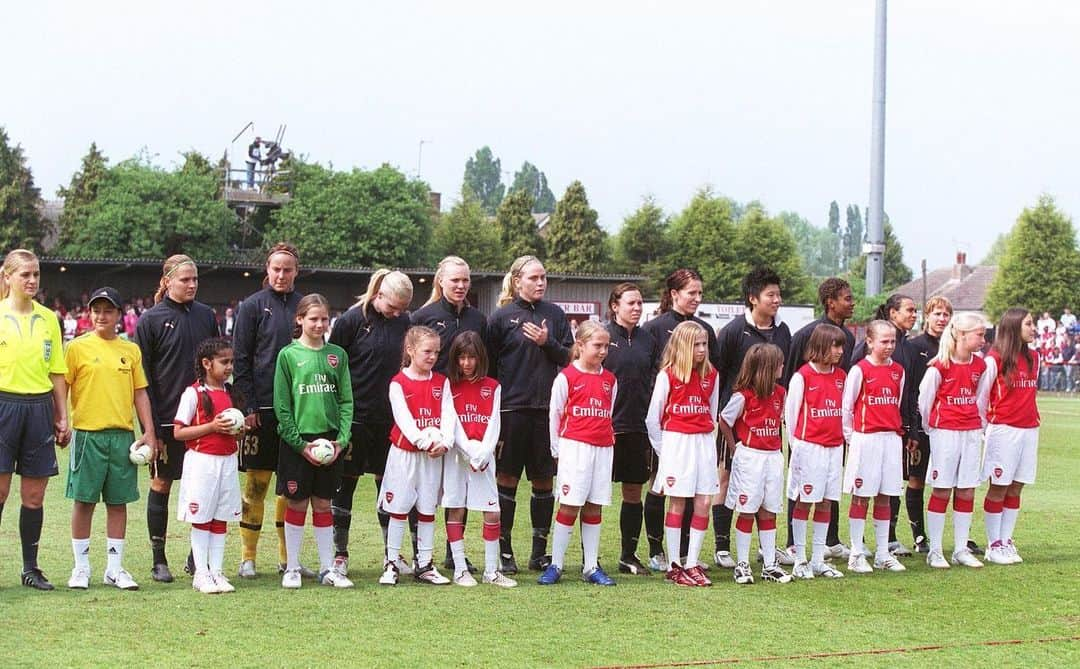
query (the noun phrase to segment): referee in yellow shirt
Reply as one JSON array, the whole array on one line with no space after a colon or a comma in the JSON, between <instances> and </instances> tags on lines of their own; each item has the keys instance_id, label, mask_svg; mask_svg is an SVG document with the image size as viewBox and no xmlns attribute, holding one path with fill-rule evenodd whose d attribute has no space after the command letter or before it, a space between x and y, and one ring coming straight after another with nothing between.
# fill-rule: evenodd
<instances>
[{"instance_id":1,"label":"referee in yellow shirt","mask_svg":"<svg viewBox=\"0 0 1080 669\"><path fill-rule=\"evenodd\" d=\"M23 562L22 582L26 586L42 590L53 590L53 586L38 567L37 556L43 521L43 500L48 478L59 473L54 445L65 446L70 438L66 402L67 390L61 332L57 315L33 299L39 288L40 269L37 257L30 251L18 249L6 254L0 274L0 514L9 492L13 473L19 473L21 505L19 523Z\"/></svg>"}]
</instances>

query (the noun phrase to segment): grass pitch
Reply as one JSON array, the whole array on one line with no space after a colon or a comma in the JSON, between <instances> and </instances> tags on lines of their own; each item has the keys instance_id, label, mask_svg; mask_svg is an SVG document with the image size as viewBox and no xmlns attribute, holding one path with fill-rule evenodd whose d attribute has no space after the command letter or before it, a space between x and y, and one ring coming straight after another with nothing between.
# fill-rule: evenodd
<instances>
[{"instance_id":1,"label":"grass pitch","mask_svg":"<svg viewBox=\"0 0 1080 669\"><path fill-rule=\"evenodd\" d=\"M259 550L260 579L234 582L239 590L234 595L208 596L193 592L185 575L169 586L152 583L143 502L130 505L125 564L143 587L137 592L119 592L100 584L104 563L104 511L99 508L92 537L93 578L88 592L64 588L71 566L68 500L63 499L64 473L50 483L40 565L58 587L52 594L35 592L19 586L18 499L13 490L0 524L0 654L7 666L189 666L193 667L432 666L702 666L774 663L790 666L855 666L876 663L951 666L1080 666L1080 492L1075 484L1080 471L1080 400L1043 396L1039 480L1025 492L1016 536L1025 564L934 572L919 558L906 559L907 572L775 585L734 586L727 572L710 571L717 585L708 589L679 589L658 577L615 576L618 588L598 588L579 582L571 559L563 583L546 589L535 585L535 574L522 573L518 589L427 587L404 580L395 588L378 587L381 541L373 511L374 491L370 477L361 482L354 510L351 575L358 587L343 592L306 582L300 591L282 591L276 572L276 536L266 529ZM618 549L618 491L605 519L601 561L613 572ZM187 551L187 525L170 520L169 556L178 573ZM473 561L481 564L480 523L472 520L466 541ZM239 561L239 531L230 525L226 566L232 572ZM518 554L527 554L528 522L522 517L517 534ZM984 544L981 506L978 502L971 536ZM304 563L317 564L311 530L305 538ZM527 508L527 486L522 486L521 508ZM945 528L946 548L951 545L951 528Z\"/></svg>"}]
</instances>

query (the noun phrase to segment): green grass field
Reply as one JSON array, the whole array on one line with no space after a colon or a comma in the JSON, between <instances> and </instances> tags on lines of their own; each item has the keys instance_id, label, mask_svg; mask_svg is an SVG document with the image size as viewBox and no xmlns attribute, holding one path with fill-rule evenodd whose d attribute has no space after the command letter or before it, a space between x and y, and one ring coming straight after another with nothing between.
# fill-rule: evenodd
<instances>
[{"instance_id":1,"label":"green grass field","mask_svg":"<svg viewBox=\"0 0 1080 669\"><path fill-rule=\"evenodd\" d=\"M620 665L697 666L773 661L788 666L856 666L874 663L952 666L1080 666L1080 493L1075 482L1080 473L1080 400L1046 397L1039 400L1043 416L1038 482L1026 492L1016 538L1025 559L1024 565L933 573L920 558L907 559L908 573L737 587L724 572L712 589L681 589L654 577L615 576L619 587L599 589L576 580L572 563L562 584L547 589L534 585L535 575L522 574L518 589L427 587L403 580L397 588L378 587L381 542L374 518L372 480L362 482L355 507L351 575L358 587L343 592L306 583L300 591L282 591L276 572L276 536L264 530L259 567L266 574L253 581L233 580L239 590L233 595L205 596L192 591L187 576L168 586L149 579L150 559L142 501L131 506L126 565L143 587L139 592L118 592L100 584L104 561L104 511L97 511L92 546L93 579L87 592L64 588L71 566L68 501L63 498L64 475L53 480L48 495L40 565L59 589L49 594L19 586L18 502L13 490L0 524L0 655L7 666L186 666L198 667L425 666L571 667ZM613 570L618 544L617 491L604 528L601 560ZM187 552L187 525L170 520L170 558L177 572ZM233 572L239 559L238 530L231 526L226 565ZM474 561L480 564L482 549L475 521L466 538ZM304 549L304 563L317 564L309 529ZM980 502L972 536L984 544ZM528 528L518 532L519 553L527 553ZM840 653L822 660L806 656L818 653ZM874 656L872 651L910 650ZM946 527L946 548L951 544L951 528Z\"/></svg>"}]
</instances>

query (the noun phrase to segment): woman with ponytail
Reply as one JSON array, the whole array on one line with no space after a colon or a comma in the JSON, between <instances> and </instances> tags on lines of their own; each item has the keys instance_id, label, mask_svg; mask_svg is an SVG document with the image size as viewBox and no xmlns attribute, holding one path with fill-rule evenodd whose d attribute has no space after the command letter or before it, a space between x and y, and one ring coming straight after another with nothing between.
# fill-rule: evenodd
<instances>
[{"instance_id":1,"label":"woman with ponytail","mask_svg":"<svg viewBox=\"0 0 1080 669\"><path fill-rule=\"evenodd\" d=\"M994 345L986 359L986 368L978 394L978 407L987 423L984 448L982 478L990 481L984 504L987 540L986 561L1005 565L1023 562L1012 539L1020 508L1020 495L1024 485L1035 482L1040 419L1036 401L1040 355L1029 346L1035 341L1035 324L1031 314L1026 309L1015 307L1007 310L996 328Z\"/></svg>"},{"instance_id":2,"label":"woman with ponytail","mask_svg":"<svg viewBox=\"0 0 1080 669\"><path fill-rule=\"evenodd\" d=\"M949 498L954 497L954 547L951 563L976 568L983 566L967 545L973 509L974 490L979 483L979 464L982 423L976 402L978 385L986 369L986 362L975 354L981 350L985 342L985 322L977 314L963 313L956 316L942 332L938 354L929 365L919 389L919 406L923 430L929 435L930 453L927 481L932 489L926 519L928 547L927 562L931 568L948 569L950 563L943 556L942 538Z\"/></svg>"},{"instance_id":3,"label":"woman with ponytail","mask_svg":"<svg viewBox=\"0 0 1080 669\"><path fill-rule=\"evenodd\" d=\"M199 343L220 333L212 308L195 300L199 283L198 270L194 261L186 255L178 254L166 258L152 308L143 313L136 327L136 342L141 350L143 366L149 383L148 389L159 445L157 459L151 463L151 482L147 502L147 522L153 555L152 579L166 584L174 580L169 567L165 549L167 526L168 503L173 481L181 478L186 447L183 441L175 438L173 422L182 394L196 379L192 365ZM195 568L189 554L189 572Z\"/></svg>"},{"instance_id":4,"label":"woman with ponytail","mask_svg":"<svg viewBox=\"0 0 1080 669\"><path fill-rule=\"evenodd\" d=\"M515 515L517 486L524 469L532 488L530 507L533 537L529 569L544 570L550 562L546 555L549 532L554 513L553 482L556 466L550 450L548 416L552 385L558 372L568 364L573 338L569 324L561 308L543 299L546 294L547 274L542 262L532 255L516 258L504 279L498 310L489 318L486 342L492 368L491 374L503 386L500 446L497 458L497 482L502 513L501 548L501 571L506 574L518 573L511 538Z\"/></svg>"},{"instance_id":5,"label":"woman with ponytail","mask_svg":"<svg viewBox=\"0 0 1080 669\"><path fill-rule=\"evenodd\" d=\"M410 324L407 312L413 296L413 285L408 276L399 271L380 269L372 275L365 293L358 302L338 319L329 337L330 343L340 346L347 352L352 387L353 409L350 447L343 455L343 475L332 504L335 552L334 568L344 576L348 569L348 548L353 498L359 477L366 472L374 476L376 494L381 484L390 447L390 433L393 423L389 395L390 380L400 371L401 353ZM378 518L385 541L390 516L379 509ZM413 570L402 560L398 560L398 573L411 574Z\"/></svg>"}]
</instances>

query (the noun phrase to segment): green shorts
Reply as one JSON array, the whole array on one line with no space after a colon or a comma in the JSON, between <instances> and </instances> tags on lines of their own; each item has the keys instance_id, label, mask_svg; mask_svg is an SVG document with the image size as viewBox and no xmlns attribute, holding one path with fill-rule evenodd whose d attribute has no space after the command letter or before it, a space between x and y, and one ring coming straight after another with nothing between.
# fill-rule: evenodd
<instances>
[{"instance_id":1,"label":"green shorts","mask_svg":"<svg viewBox=\"0 0 1080 669\"><path fill-rule=\"evenodd\" d=\"M102 501L109 505L120 505L139 500L138 485L138 468L129 459L129 448L135 438L131 431L115 429L96 431L77 430L71 445L66 497L83 503L95 503Z\"/></svg>"}]
</instances>

